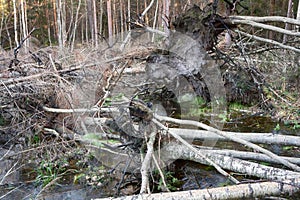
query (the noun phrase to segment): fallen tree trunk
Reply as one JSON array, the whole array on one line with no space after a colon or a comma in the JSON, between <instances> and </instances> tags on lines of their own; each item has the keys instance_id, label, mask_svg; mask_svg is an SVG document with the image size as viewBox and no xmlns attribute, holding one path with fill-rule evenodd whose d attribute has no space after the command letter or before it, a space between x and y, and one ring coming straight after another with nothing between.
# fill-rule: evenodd
<instances>
[{"instance_id":1,"label":"fallen tree trunk","mask_svg":"<svg viewBox=\"0 0 300 200\"><path fill-rule=\"evenodd\" d=\"M194 199L192 200L213 199L223 200L228 199L235 199L252 198L265 196L278 195L285 193L293 193L299 191L299 187L291 185L289 180L285 183L275 182L267 182L243 184L231 186L214 188L209 189L195 190L175 192L165 193L144 194L129 196L125 196L117 198L108 198L94 199L97 200L130 200L134 199L138 200L141 199L154 200L158 199L171 200ZM299 180L296 181L299 183Z\"/></svg>"},{"instance_id":2,"label":"fallen tree trunk","mask_svg":"<svg viewBox=\"0 0 300 200\"><path fill-rule=\"evenodd\" d=\"M276 134L270 133L253 133L231 132L227 132L221 131L232 137L237 137L247 141L255 143L272 144L277 144L289 146L300 146L300 137L296 136ZM169 129L174 132L183 138L188 139L193 139L195 140L200 139L211 140L230 141L228 138L218 135L213 132L205 130L190 129L174 128ZM44 110L48 112L61 113L80 113L101 112L99 111L106 112L113 112L117 110L117 108L102 108L80 109L81 108L75 109L64 109L52 108L44 107ZM108 118L97 118L85 117L83 122L89 125L95 125L104 123Z\"/></svg>"},{"instance_id":3,"label":"fallen tree trunk","mask_svg":"<svg viewBox=\"0 0 300 200\"><path fill-rule=\"evenodd\" d=\"M244 151L240 151L228 149L205 149L202 147L201 146L201 151L203 151L208 154L215 155L217 154L222 155L229 156L235 158L239 158L245 160L251 160L264 162L271 163L280 164L280 163L273 159L272 159L264 154L260 153L250 152ZM300 164L300 158L292 157L280 156L281 158L298 165Z\"/></svg>"},{"instance_id":4,"label":"fallen tree trunk","mask_svg":"<svg viewBox=\"0 0 300 200\"><path fill-rule=\"evenodd\" d=\"M237 137L253 143L274 144L297 146L300 146L300 137L296 136L285 135L269 133L253 133L231 132L223 132L226 134L233 137ZM222 136L216 134L210 131L203 130L185 129L175 128L171 128L169 129L173 131L177 134L184 138L189 139L199 139L212 140L229 141L228 139Z\"/></svg>"},{"instance_id":5,"label":"fallen tree trunk","mask_svg":"<svg viewBox=\"0 0 300 200\"><path fill-rule=\"evenodd\" d=\"M300 26L300 24L299 20L294 19L280 16L266 16L262 17L250 16L229 16L230 20L234 21L237 20L250 20L256 22L277 22L288 23Z\"/></svg>"},{"instance_id":6,"label":"fallen tree trunk","mask_svg":"<svg viewBox=\"0 0 300 200\"><path fill-rule=\"evenodd\" d=\"M276 168L259 164L257 163L246 161L229 156L213 154L207 153L207 151L201 151L201 148L199 151L219 166L223 169L226 169L237 173L246 174L250 176L253 176L265 179L274 180L280 180L282 181L288 179L293 179L297 177L300 178L300 173L283 169ZM163 152L161 152L161 156L162 160L170 160L179 159L188 160L196 162L207 165L210 164L206 160L200 157L196 154L183 145L177 144L169 144L165 147Z\"/></svg>"}]
</instances>

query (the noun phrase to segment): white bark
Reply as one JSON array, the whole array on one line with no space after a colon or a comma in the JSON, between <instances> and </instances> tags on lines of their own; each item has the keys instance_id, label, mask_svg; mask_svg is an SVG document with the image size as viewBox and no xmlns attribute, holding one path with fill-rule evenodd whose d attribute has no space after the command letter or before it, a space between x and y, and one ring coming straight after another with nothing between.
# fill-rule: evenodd
<instances>
[{"instance_id":1,"label":"white bark","mask_svg":"<svg viewBox=\"0 0 300 200\"><path fill-rule=\"evenodd\" d=\"M200 147L202 152L213 155L223 155L241 159L246 160L253 160L258 161L271 163L280 164L280 163L273 159L263 154L259 153L244 151L240 151L228 149L206 149L202 147ZM281 156L282 159L285 159L295 164L299 165L300 163L300 158L291 157L287 157Z\"/></svg>"},{"instance_id":2,"label":"white bark","mask_svg":"<svg viewBox=\"0 0 300 200\"><path fill-rule=\"evenodd\" d=\"M277 22L288 23L300 26L300 21L295 19L279 16L268 16L262 17L244 16L230 16L228 17L232 20L249 20L257 22Z\"/></svg>"},{"instance_id":3,"label":"white bark","mask_svg":"<svg viewBox=\"0 0 300 200\"><path fill-rule=\"evenodd\" d=\"M300 173L273 167L262 165L258 163L251 162L243 160L229 156L217 154L211 154L206 152L209 152L201 149L199 149L200 152L211 160L223 169L242 174L246 174L248 175L270 180L284 180L289 179L300 178ZM164 149L161 153L161 160L170 160L179 159L188 160L196 162L207 165L211 165L207 161L188 149L185 145L181 145L177 143L172 144L170 142Z\"/></svg>"},{"instance_id":4,"label":"white bark","mask_svg":"<svg viewBox=\"0 0 300 200\"><path fill-rule=\"evenodd\" d=\"M111 0L108 0L107 3L107 12L108 28L108 35L109 39L108 37L109 46L111 46L113 42L113 28L112 19L112 15Z\"/></svg>"},{"instance_id":5,"label":"white bark","mask_svg":"<svg viewBox=\"0 0 300 200\"><path fill-rule=\"evenodd\" d=\"M296 18L297 22L298 20L300 24L300 0L298 2L297 14ZM300 25L296 26L296 31L299 31L299 26Z\"/></svg>"},{"instance_id":6,"label":"white bark","mask_svg":"<svg viewBox=\"0 0 300 200\"><path fill-rule=\"evenodd\" d=\"M236 24L244 24L249 25L255 27L262 28L264 29L273 31L281 33L288 35L294 36L298 36L299 38L300 34L300 33L296 32L281 28L275 27L277 26L268 25L264 24L249 20L237 20L235 19L231 21L233 22L231 23Z\"/></svg>"},{"instance_id":7,"label":"white bark","mask_svg":"<svg viewBox=\"0 0 300 200\"><path fill-rule=\"evenodd\" d=\"M239 181L237 180L225 171L217 164L205 155L190 144L175 133L171 131L166 127L158 121L156 119L152 119L152 123L153 122L159 127L165 131L167 131L173 137L185 146L191 152L197 156L204 160L210 165L214 167L220 173L229 179L234 183L239 183Z\"/></svg>"},{"instance_id":8,"label":"white bark","mask_svg":"<svg viewBox=\"0 0 300 200\"><path fill-rule=\"evenodd\" d=\"M277 144L289 146L300 146L300 137L297 136L285 135L269 133L251 133L231 132L223 132L226 134L232 137L237 137L245 140L251 142L256 143L273 144ZM196 139L213 140L228 141L228 138L221 136L209 131L203 130L186 129L178 128L170 128L170 130L171 130L180 136L186 139Z\"/></svg>"},{"instance_id":9,"label":"white bark","mask_svg":"<svg viewBox=\"0 0 300 200\"><path fill-rule=\"evenodd\" d=\"M243 184L232 186L213 188L208 189L196 190L185 191L165 193L147 194L143 194L130 196L126 196L117 198L108 198L94 199L97 200L112 200L110 199L119 200L133 200L131 199L142 200L146 199L149 200L155 200L159 199L168 200L181 200L185 199L187 200L194 199L192 200L215 199L221 200L232 199L239 199L250 198L252 199L256 197L269 196L279 195L285 193L290 193L290 194L294 192L299 191L299 188L288 183L284 184L279 182L262 182L260 183L253 183Z\"/></svg>"},{"instance_id":10,"label":"white bark","mask_svg":"<svg viewBox=\"0 0 300 200\"><path fill-rule=\"evenodd\" d=\"M261 152L278 161L284 165L296 171L300 171L300 167L285 160L280 158L279 156L255 144L248 142L247 141L237 137L233 137L219 130L209 126L203 123L189 120L181 120L168 117L161 116L157 115L154 115L157 120L171 122L179 124L191 125L197 127L202 128L209 131L214 132L214 133L229 139L230 140L247 146L251 148Z\"/></svg>"},{"instance_id":11,"label":"white bark","mask_svg":"<svg viewBox=\"0 0 300 200\"><path fill-rule=\"evenodd\" d=\"M26 38L28 36L28 32L27 19L26 2L23 0L21 0L20 5L21 3L21 16L22 26L23 38ZM28 44L28 40L25 40L24 43L24 48L27 53L27 49L29 42Z\"/></svg>"},{"instance_id":12,"label":"white bark","mask_svg":"<svg viewBox=\"0 0 300 200\"><path fill-rule=\"evenodd\" d=\"M18 21L17 12L16 0L13 0L13 4L14 16L14 34L16 46L19 46L18 34L17 21Z\"/></svg>"},{"instance_id":13,"label":"white bark","mask_svg":"<svg viewBox=\"0 0 300 200\"><path fill-rule=\"evenodd\" d=\"M292 16L293 1L291 0L289 0L288 6L287 17L287 18L291 18ZM288 35L286 33L283 38L283 42L281 43L285 44L286 44L286 43L288 39ZM285 29L288 30L292 29L291 28L291 25L288 23L285 24Z\"/></svg>"},{"instance_id":14,"label":"white bark","mask_svg":"<svg viewBox=\"0 0 300 200\"><path fill-rule=\"evenodd\" d=\"M81 0L79 0L78 3L78 4L75 17L73 32L72 39L71 47L71 51L73 51L75 43L76 35L78 25L79 11L80 13L81 4Z\"/></svg>"},{"instance_id":15,"label":"white bark","mask_svg":"<svg viewBox=\"0 0 300 200\"><path fill-rule=\"evenodd\" d=\"M140 193L146 193L147 190L147 193L150 193L150 191L148 191L149 185L149 172L151 159L153 155L153 147L155 140L156 134L158 133L154 129L149 138L149 140L147 143L147 152L142 164L141 169L142 181L141 186Z\"/></svg>"},{"instance_id":16,"label":"white bark","mask_svg":"<svg viewBox=\"0 0 300 200\"><path fill-rule=\"evenodd\" d=\"M98 35L97 20L97 13L96 0L93 0L93 16L94 30L93 28L94 32L94 38L95 46L97 49L98 45Z\"/></svg>"},{"instance_id":17,"label":"white bark","mask_svg":"<svg viewBox=\"0 0 300 200\"><path fill-rule=\"evenodd\" d=\"M145 15L149 10L152 6L154 2L154 0L151 0L150 4L146 7L146 9L142 12L141 17L142 19Z\"/></svg>"},{"instance_id":18,"label":"white bark","mask_svg":"<svg viewBox=\"0 0 300 200\"><path fill-rule=\"evenodd\" d=\"M235 32L236 32L242 35L253 39L259 41L266 43L272 44L280 47L284 49L287 49L295 52L300 53L300 49L290 46L282 44L282 43L272 40L268 39L253 35L240 31L236 30Z\"/></svg>"}]
</instances>

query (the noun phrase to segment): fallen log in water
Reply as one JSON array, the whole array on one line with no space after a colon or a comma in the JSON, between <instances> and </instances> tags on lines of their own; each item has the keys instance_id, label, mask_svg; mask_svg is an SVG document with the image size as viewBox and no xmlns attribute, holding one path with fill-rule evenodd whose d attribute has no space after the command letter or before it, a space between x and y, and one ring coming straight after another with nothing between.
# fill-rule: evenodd
<instances>
[{"instance_id":1,"label":"fallen log in water","mask_svg":"<svg viewBox=\"0 0 300 200\"><path fill-rule=\"evenodd\" d=\"M165 193L143 194L136 195L130 196L125 196L117 198L111 198L113 197L108 198L94 199L95 200L130 200L134 199L139 200L145 199L150 200L158 200L156 199L165 200L180 200L184 199L188 200L193 199L193 200L212 199L224 200L229 199L234 199L253 198L257 197L266 196L279 195L285 193L291 193L299 191L299 179L297 179L298 187L290 184L290 180L284 183L282 182L276 182L274 181L270 182L250 183L231 186L223 187L212 188L199 190L195 190L175 192Z\"/></svg>"}]
</instances>

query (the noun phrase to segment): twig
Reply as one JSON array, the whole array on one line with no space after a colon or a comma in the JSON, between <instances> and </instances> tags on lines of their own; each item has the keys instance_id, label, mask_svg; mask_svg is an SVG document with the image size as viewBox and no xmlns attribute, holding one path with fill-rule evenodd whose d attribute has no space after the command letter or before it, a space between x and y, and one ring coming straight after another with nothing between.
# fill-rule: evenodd
<instances>
[{"instance_id":1,"label":"twig","mask_svg":"<svg viewBox=\"0 0 300 200\"><path fill-rule=\"evenodd\" d=\"M168 189L167 185L165 181L165 178L163 173L155 156L153 153L152 158L158 170L161 177L162 182L164 186L164 190L168 192L170 192L169 187Z\"/></svg>"},{"instance_id":2,"label":"twig","mask_svg":"<svg viewBox=\"0 0 300 200\"><path fill-rule=\"evenodd\" d=\"M282 97L274 90L270 87L267 88L275 95L279 98L281 99L279 100L281 100L290 106L293 106L290 102Z\"/></svg>"},{"instance_id":3,"label":"twig","mask_svg":"<svg viewBox=\"0 0 300 200\"><path fill-rule=\"evenodd\" d=\"M14 49L14 59L12 59L9 65L9 68L11 68L13 64L17 65L19 62L17 58L19 51L19 50L23 45L24 43L31 35L36 29L37 28L33 28L23 40L22 38L22 40L18 46Z\"/></svg>"},{"instance_id":4,"label":"twig","mask_svg":"<svg viewBox=\"0 0 300 200\"><path fill-rule=\"evenodd\" d=\"M118 82L122 75L124 70L125 70L126 67L130 66L130 65L132 62L132 60L127 60L123 66L122 67L120 72L119 73L118 77L116 79L113 83L110 82L112 79L114 75L114 72L112 72L110 76L108 77L107 82L107 83L103 89L104 93L104 95L96 104L96 106L101 107L102 107L111 91L110 91L112 87L116 85L117 81ZM114 67L113 71L115 71L116 70Z\"/></svg>"},{"instance_id":5,"label":"twig","mask_svg":"<svg viewBox=\"0 0 300 200\"><path fill-rule=\"evenodd\" d=\"M17 165L19 161L16 162L15 162L13 166L8 170L2 178L1 182L0 180L0 184L1 186L6 177L13 173L13 171L16 171L12 169Z\"/></svg>"}]
</instances>

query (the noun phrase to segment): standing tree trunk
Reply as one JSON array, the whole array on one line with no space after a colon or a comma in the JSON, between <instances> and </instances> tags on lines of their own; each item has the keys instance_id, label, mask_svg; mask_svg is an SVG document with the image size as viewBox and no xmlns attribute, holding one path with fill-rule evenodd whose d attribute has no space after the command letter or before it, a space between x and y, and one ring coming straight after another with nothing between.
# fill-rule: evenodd
<instances>
[{"instance_id":1,"label":"standing tree trunk","mask_svg":"<svg viewBox=\"0 0 300 200\"><path fill-rule=\"evenodd\" d=\"M81 0L79 0L78 5L76 12L74 25L73 30L72 40L71 47L71 51L73 51L75 42L77 29L78 25L79 12L81 7Z\"/></svg>"},{"instance_id":2,"label":"standing tree trunk","mask_svg":"<svg viewBox=\"0 0 300 200\"><path fill-rule=\"evenodd\" d=\"M23 38L26 38L28 34L27 20L26 7L26 2L23 0L21 0L21 22L22 26ZM29 44L27 39L26 41L25 39L24 44L24 48L26 52L27 50L27 48Z\"/></svg>"},{"instance_id":3,"label":"standing tree trunk","mask_svg":"<svg viewBox=\"0 0 300 200\"><path fill-rule=\"evenodd\" d=\"M110 12L112 12L111 5L111 0L108 0L107 3L107 10L108 26L108 42L110 47L112 45L113 29L112 17L112 13Z\"/></svg>"},{"instance_id":4,"label":"standing tree trunk","mask_svg":"<svg viewBox=\"0 0 300 200\"><path fill-rule=\"evenodd\" d=\"M112 8L113 14L112 12L112 17L113 31L113 35L116 35L118 32L117 21L116 2L117 1L113 0L112 3L113 7Z\"/></svg>"},{"instance_id":5,"label":"standing tree trunk","mask_svg":"<svg viewBox=\"0 0 300 200\"><path fill-rule=\"evenodd\" d=\"M13 4L14 16L14 34L16 46L19 46L18 33L17 21L18 21L17 15L17 11L16 0L13 0Z\"/></svg>"},{"instance_id":6,"label":"standing tree trunk","mask_svg":"<svg viewBox=\"0 0 300 200\"><path fill-rule=\"evenodd\" d=\"M66 22L67 17L66 14L66 0L62 0L61 3L62 1L61 9L62 7L61 12L61 19L62 35L62 44L64 48L65 46L67 41L67 37Z\"/></svg>"},{"instance_id":7,"label":"standing tree trunk","mask_svg":"<svg viewBox=\"0 0 300 200\"><path fill-rule=\"evenodd\" d=\"M53 21L54 27L54 32L55 38L59 39L57 38L58 34L58 28L57 21L58 23L57 16L57 9L56 0L53 0L52 4L53 8L53 19L54 23ZM50 27L50 22L49 25Z\"/></svg>"},{"instance_id":8,"label":"standing tree trunk","mask_svg":"<svg viewBox=\"0 0 300 200\"><path fill-rule=\"evenodd\" d=\"M61 13L62 5L61 7L62 3L61 0L57 0L56 4L57 8L56 7L57 15L57 31L58 29L57 34L59 47L62 51L63 47L62 26Z\"/></svg>"},{"instance_id":9,"label":"standing tree trunk","mask_svg":"<svg viewBox=\"0 0 300 200\"><path fill-rule=\"evenodd\" d=\"M157 19L158 15L157 17L158 13L158 9L159 3L158 5L158 0L156 0L156 5L154 17L153 28L154 30L156 27ZM155 35L153 32L152 38L152 42L154 42L154 39Z\"/></svg>"},{"instance_id":10,"label":"standing tree trunk","mask_svg":"<svg viewBox=\"0 0 300 200\"><path fill-rule=\"evenodd\" d=\"M270 9L270 13L269 13L272 17L275 13L275 10L276 0L271 0L269 1ZM268 38L272 40L274 40L274 32L272 31L268 31L269 35L268 33L269 37Z\"/></svg>"},{"instance_id":11,"label":"standing tree trunk","mask_svg":"<svg viewBox=\"0 0 300 200\"><path fill-rule=\"evenodd\" d=\"M86 43L89 43L89 20L87 15L85 21L85 26L83 31L85 31L85 39ZM85 4L85 11L87 14L88 11L87 4Z\"/></svg>"},{"instance_id":12,"label":"standing tree trunk","mask_svg":"<svg viewBox=\"0 0 300 200\"><path fill-rule=\"evenodd\" d=\"M94 29L93 27L94 31L94 42L96 49L98 46L98 35L97 20L97 13L96 0L93 0L93 14L94 22L93 20L94 24Z\"/></svg>"},{"instance_id":13,"label":"standing tree trunk","mask_svg":"<svg viewBox=\"0 0 300 200\"><path fill-rule=\"evenodd\" d=\"M164 0L163 3L163 18L164 28L164 32L168 34L166 35L169 35L169 25L170 9L170 0Z\"/></svg>"},{"instance_id":14,"label":"standing tree trunk","mask_svg":"<svg viewBox=\"0 0 300 200\"><path fill-rule=\"evenodd\" d=\"M62 50L64 47L65 43L67 39L66 26L66 10L65 0L57 0L56 4L57 8L56 7L57 15L57 22L58 34L57 32L58 37L58 41L60 50Z\"/></svg>"},{"instance_id":15,"label":"standing tree trunk","mask_svg":"<svg viewBox=\"0 0 300 200\"><path fill-rule=\"evenodd\" d=\"M94 31L93 16L92 1L93 0L87 0L87 8L88 22L90 30L91 38L93 45L94 43Z\"/></svg>"},{"instance_id":16,"label":"standing tree trunk","mask_svg":"<svg viewBox=\"0 0 300 200\"><path fill-rule=\"evenodd\" d=\"M292 18L292 14L293 10L292 12L293 5L293 1L291 0L289 0L287 15L288 18ZM283 37L283 44L285 44L287 42L288 38L287 34L286 36L285 34ZM288 23L285 24L285 29L287 30L291 30L291 25Z\"/></svg>"},{"instance_id":17,"label":"standing tree trunk","mask_svg":"<svg viewBox=\"0 0 300 200\"><path fill-rule=\"evenodd\" d=\"M296 18L299 22L300 20L300 0L298 2L297 16ZM297 31L299 31L299 26L296 27Z\"/></svg>"},{"instance_id":18,"label":"standing tree trunk","mask_svg":"<svg viewBox=\"0 0 300 200\"><path fill-rule=\"evenodd\" d=\"M123 40L124 26L123 11L123 6L124 8L123 1L124 0L120 0L120 28L121 40Z\"/></svg>"},{"instance_id":19,"label":"standing tree trunk","mask_svg":"<svg viewBox=\"0 0 300 200\"><path fill-rule=\"evenodd\" d=\"M100 17L99 22L100 20L99 29L99 33L101 37L100 36L102 42L103 32L103 0L100 0Z\"/></svg>"},{"instance_id":20,"label":"standing tree trunk","mask_svg":"<svg viewBox=\"0 0 300 200\"><path fill-rule=\"evenodd\" d=\"M130 22L131 20L131 2L132 1L128 0L128 7L127 5L128 9L127 7L128 11L127 9L128 15L128 20L126 21ZM131 29L130 23L128 26L128 31L132 30Z\"/></svg>"}]
</instances>

